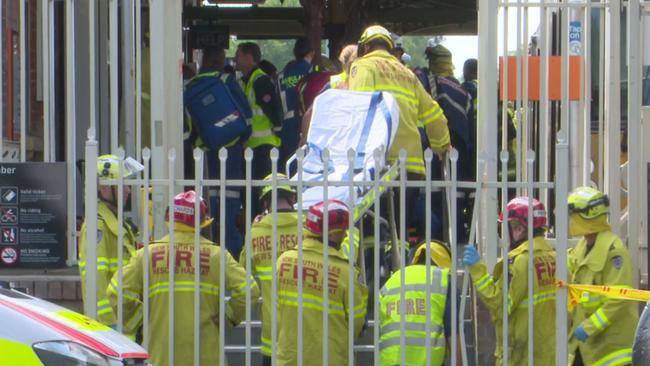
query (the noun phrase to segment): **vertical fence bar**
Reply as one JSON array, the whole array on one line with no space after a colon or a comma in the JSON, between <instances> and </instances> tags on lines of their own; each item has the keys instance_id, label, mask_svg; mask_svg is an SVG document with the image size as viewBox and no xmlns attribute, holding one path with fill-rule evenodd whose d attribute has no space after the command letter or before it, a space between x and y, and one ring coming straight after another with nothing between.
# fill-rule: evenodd
<instances>
[{"instance_id":1,"label":"vertical fence bar","mask_svg":"<svg viewBox=\"0 0 650 366\"><path fill-rule=\"evenodd\" d=\"M20 62L20 92L19 96L20 104L20 161L25 163L26 159L27 111L27 86L26 41L26 5L25 0L19 0L19 24ZM95 125L89 126L94 129ZM91 121L93 121L92 116L91 117ZM93 139L94 137L94 130L93 132Z\"/></svg>"},{"instance_id":2,"label":"vertical fence bar","mask_svg":"<svg viewBox=\"0 0 650 366\"><path fill-rule=\"evenodd\" d=\"M399 166L400 170L399 181L399 208L400 212L399 223L399 236L396 243L391 244L398 248L400 255L400 265L399 269L400 275L400 325L400 365L406 365L406 310L405 285L406 281L405 276L405 258L406 254L405 247L405 202L406 180L406 162L407 154L405 150L401 149L399 153Z\"/></svg>"},{"instance_id":3,"label":"vertical fence bar","mask_svg":"<svg viewBox=\"0 0 650 366\"><path fill-rule=\"evenodd\" d=\"M85 214L88 219L86 225L86 261L85 265L86 283L86 301L84 304L84 312L89 318L97 319L97 234L97 194L98 180L97 167L98 145L95 136L95 129L89 128L87 134L87 138L85 150Z\"/></svg>"},{"instance_id":4,"label":"vertical fence bar","mask_svg":"<svg viewBox=\"0 0 650 366\"><path fill-rule=\"evenodd\" d=\"M568 281L567 257L563 254L567 252L568 230L568 209L567 205L568 187L568 146L565 134L561 132L557 136L556 153L555 205L556 245L556 251L558 254L556 258L556 280ZM568 325L567 304L568 294L566 288L558 288L556 296L556 366L562 366L566 365L568 358Z\"/></svg>"},{"instance_id":5,"label":"vertical fence bar","mask_svg":"<svg viewBox=\"0 0 650 366\"><path fill-rule=\"evenodd\" d=\"M202 269L201 266L201 225L200 204L203 193L202 179L203 177L203 152L199 147L193 150L195 178L194 176L194 187L195 193L194 214L195 218L194 223L194 310L194 366L200 366L201 354L200 340L201 328L201 292L200 294Z\"/></svg>"},{"instance_id":6,"label":"vertical fence bar","mask_svg":"<svg viewBox=\"0 0 650 366\"><path fill-rule=\"evenodd\" d=\"M323 365L329 365L329 324L328 320L329 306L329 293L328 289L329 285L329 244L329 204L324 204L323 221L323 244L324 248L323 263L323 310L322 308L323 316L322 324L323 330L323 336L322 340L323 344ZM322 153L323 167L323 172L329 172L330 157L330 153L329 149L325 148ZM327 202L329 198L329 174L325 173L324 176L323 197L323 201Z\"/></svg>"},{"instance_id":7,"label":"vertical fence bar","mask_svg":"<svg viewBox=\"0 0 650 366\"><path fill-rule=\"evenodd\" d=\"M46 161L56 161L56 142L57 130L55 124L55 118L57 106L55 95L56 95L56 87L55 83L56 77L56 70L55 65L56 61L55 36L55 29L54 4L54 0L49 0L47 11L49 20L47 24L48 26L48 57L50 61L48 66L49 86L49 90L50 102L48 119L49 139L47 152L50 158Z\"/></svg>"},{"instance_id":8,"label":"vertical fence bar","mask_svg":"<svg viewBox=\"0 0 650 366\"><path fill-rule=\"evenodd\" d=\"M582 46L582 66L581 71L582 89L581 96L583 104L587 106L584 109L584 124L585 138L583 144L583 157L584 163L583 172L582 185L589 185L591 181L591 127L591 102L592 98L591 85L591 72L592 68L591 57L591 30L592 26L591 13L591 6L592 2L587 2L583 9L584 13L583 17L584 21L583 34L581 48Z\"/></svg>"},{"instance_id":9,"label":"vertical fence bar","mask_svg":"<svg viewBox=\"0 0 650 366\"><path fill-rule=\"evenodd\" d=\"M118 60L118 7L117 0L109 0L109 58L110 70L109 68L110 78L109 84L110 90L110 141L111 151L116 151L119 144L119 121L118 76L119 71Z\"/></svg>"},{"instance_id":10,"label":"vertical fence bar","mask_svg":"<svg viewBox=\"0 0 650 366\"><path fill-rule=\"evenodd\" d=\"M598 62L599 66L598 83L598 136L598 186L600 189L604 189L604 184L605 180L604 173L605 157L604 151L605 137L604 135L605 113L605 48L606 43L605 40L606 29L605 14L605 9L601 8L599 11L599 18L600 22L599 29L603 31L599 35L599 53Z\"/></svg>"},{"instance_id":11,"label":"vertical fence bar","mask_svg":"<svg viewBox=\"0 0 650 366\"><path fill-rule=\"evenodd\" d=\"M144 180L143 185L143 191L142 195L144 204L141 210L144 223L143 226L143 235L142 239L144 244L143 249L143 272L144 276L143 281L143 348L147 349L149 345L149 340L150 336L149 331L149 284L150 280L149 275L149 251L150 219L149 212L151 203L149 197L150 171L149 164L151 157L151 150L148 148L144 148L142 152L142 156L144 168L143 176Z\"/></svg>"},{"instance_id":12,"label":"vertical fence bar","mask_svg":"<svg viewBox=\"0 0 650 366\"><path fill-rule=\"evenodd\" d=\"M298 258L297 269L299 274L297 283L298 295L298 306L297 353L297 366L303 366L303 319L304 315L303 298L304 285L303 266L303 230L302 226L303 220L303 200L302 196L303 188L303 166L305 155L305 151L303 147L296 151L297 167L297 180L296 184L297 200L297 238Z\"/></svg>"},{"instance_id":13,"label":"vertical fence bar","mask_svg":"<svg viewBox=\"0 0 650 366\"><path fill-rule=\"evenodd\" d=\"M640 127L641 119L641 89L640 80L642 80L641 70L640 39L641 30L640 23L640 7L639 0L629 0L627 6L627 50L628 68L627 72L628 94L627 109L628 165L628 189L627 204L628 216L627 229L629 250L634 263L633 280L636 287L639 283L639 229L641 223L639 205L634 203L638 202L641 195L640 177L641 173L642 150L640 145L641 131Z\"/></svg>"},{"instance_id":14,"label":"vertical fence bar","mask_svg":"<svg viewBox=\"0 0 650 366\"><path fill-rule=\"evenodd\" d=\"M349 186L349 198L347 204L350 211L348 222L348 257L349 275L348 279L349 283L348 292L348 344L348 365L354 365L354 341L356 329L354 325L356 313L355 309L354 296L355 287L356 283L354 261L358 258L354 255L362 256L362 253L357 253L355 246L354 223L355 200L354 179L354 165L356 155L355 150L351 148L347 151ZM361 242L359 246L361 249Z\"/></svg>"},{"instance_id":15,"label":"vertical fence bar","mask_svg":"<svg viewBox=\"0 0 650 366\"><path fill-rule=\"evenodd\" d=\"M501 225L501 229L502 235L501 240L502 272L503 276L508 276L508 263L509 239L508 216L508 211L505 209L508 201L508 180L506 175L502 173L501 182L501 195L503 218ZM502 338L503 360L503 365L509 365L509 346L508 337L509 333L508 312L508 297L509 285L508 281L503 281L502 304L503 302L502 317ZM507 169L509 155L507 150L503 150L500 154L500 158L502 169Z\"/></svg>"},{"instance_id":16,"label":"vertical fence bar","mask_svg":"<svg viewBox=\"0 0 650 366\"><path fill-rule=\"evenodd\" d=\"M42 70L43 124L43 161L48 162L50 161L50 132L50 109L51 105L50 100L50 70L49 33L49 0L43 0L40 2L41 8L41 32L40 36L41 40L41 50Z\"/></svg>"},{"instance_id":17,"label":"vertical fence bar","mask_svg":"<svg viewBox=\"0 0 650 366\"><path fill-rule=\"evenodd\" d=\"M142 54L141 56L142 48L142 36L141 32L142 22L141 15L142 17L142 7L141 0L135 0L135 66L136 81L135 90L136 138L135 137L136 145L136 158L139 162L140 158L142 141Z\"/></svg>"},{"instance_id":18,"label":"vertical fence bar","mask_svg":"<svg viewBox=\"0 0 650 366\"><path fill-rule=\"evenodd\" d=\"M540 82L539 122L539 127L540 143L538 149L540 157L547 157L549 149L549 120L548 111L549 107L548 98L548 82ZM540 49L540 80L544 81L548 79L548 69L549 45L550 45L548 33L548 7L542 6L540 10L540 36L538 42ZM541 158L538 165L539 169L539 176L541 181L548 181L550 174L550 165L546 158ZM547 187L540 190L540 201L547 207L549 207L548 191Z\"/></svg>"},{"instance_id":19,"label":"vertical fence bar","mask_svg":"<svg viewBox=\"0 0 650 366\"><path fill-rule=\"evenodd\" d=\"M277 206L278 168L278 162L279 152L277 148L273 148L270 153L272 173L272 187L271 196L272 218L272 226L271 243L273 243L272 248L272 288L271 311L272 317L271 332L272 366L274 366L276 362L277 351L275 346L277 341L277 309L278 305L277 301L278 291L277 274L278 242L278 211ZM250 257L253 252L248 252Z\"/></svg>"},{"instance_id":20,"label":"vertical fence bar","mask_svg":"<svg viewBox=\"0 0 650 366\"><path fill-rule=\"evenodd\" d=\"M168 316L169 327L168 348L169 365L174 366L175 362L175 275L175 264L176 260L175 245L174 241L175 237L174 229L175 225L174 220L174 216L175 206L174 202L175 180L175 165L176 151L172 147L168 154L168 192L169 228L168 262L169 276L168 295L169 299Z\"/></svg>"},{"instance_id":21,"label":"vertical fence bar","mask_svg":"<svg viewBox=\"0 0 650 366\"><path fill-rule=\"evenodd\" d=\"M433 157L433 154L430 148L427 148L424 153L425 173L425 246L426 268L425 287L426 291L425 296L425 339L426 365L431 366L431 325L432 321L431 316L431 286L432 282L431 273L431 206L431 165Z\"/></svg>"},{"instance_id":22,"label":"vertical fence bar","mask_svg":"<svg viewBox=\"0 0 650 366\"><path fill-rule=\"evenodd\" d=\"M516 134L517 148L515 152L517 158L516 161L516 181L522 181L524 172L522 167L526 167L522 163L522 159L524 156L524 148L523 144L527 129L525 122L521 117L522 105L522 87L521 83L522 79L522 71L523 57L521 48L522 28L521 20L522 16L521 5L521 0L517 0L516 9L516 17L517 15L516 25L516 82L515 113L517 123ZM517 188L518 195L521 194L522 190L521 188ZM507 22L505 27L508 27Z\"/></svg>"},{"instance_id":23,"label":"vertical fence bar","mask_svg":"<svg viewBox=\"0 0 650 366\"><path fill-rule=\"evenodd\" d=\"M503 91L502 106L501 104L502 114L502 131L507 131L508 121L509 84L509 67L508 44L508 29L509 10L508 6L504 6L503 10L503 63L502 67ZM502 132L501 149L506 150L508 149L508 136Z\"/></svg>"},{"instance_id":24,"label":"vertical fence bar","mask_svg":"<svg viewBox=\"0 0 650 366\"><path fill-rule=\"evenodd\" d=\"M246 348L245 355L245 362L246 366L251 366L251 356L250 352L251 342L251 313L252 309L251 298L251 275L252 263L251 259L252 249L252 239L251 235L246 235L245 243L247 255L246 262L246 297L245 316L246 320L245 329L245 344ZM246 184L245 188L246 194L246 209L245 213L246 233L251 233L252 209L251 200L253 199L252 190L252 160L254 157L254 152L248 147L245 152L245 164ZM222 185L220 192L220 202L225 202L225 185ZM224 210L220 212L222 217L226 216L225 205ZM225 223L221 228L221 232L225 232ZM225 237L221 244L223 249L225 246Z\"/></svg>"},{"instance_id":25,"label":"vertical fence bar","mask_svg":"<svg viewBox=\"0 0 650 366\"><path fill-rule=\"evenodd\" d=\"M225 236L225 230L221 229L219 237L220 250L219 299L219 354L220 366L226 365L225 354L225 313L226 309L225 302L225 265L226 261ZM228 152L224 147L219 150L220 172L219 192L225 192L226 188L226 163ZM219 222L220 228L225 228L225 199L219 200ZM249 148L245 152L245 157L246 181L250 183L250 162L253 155ZM250 212L250 187L246 187L246 212ZM247 294L247 304L249 303L250 297L249 291ZM250 230L249 225L246 230Z\"/></svg>"},{"instance_id":26,"label":"vertical fence bar","mask_svg":"<svg viewBox=\"0 0 650 366\"><path fill-rule=\"evenodd\" d=\"M374 190L376 191L374 202L374 213L373 220L374 224L373 271L373 290L374 296L373 317L374 321L373 334L373 354L374 366L379 366L380 356L379 350L380 328L378 319L380 319L380 308L379 297L380 287L379 283L381 279L380 266L380 219L380 196L379 192L381 185L381 176L379 163L384 154L378 147L373 153L375 164Z\"/></svg>"},{"instance_id":27,"label":"vertical fence bar","mask_svg":"<svg viewBox=\"0 0 650 366\"><path fill-rule=\"evenodd\" d=\"M607 141L605 145L606 175L605 188L610 200L610 217L616 218L610 222L613 232L620 235L620 219L621 211L620 186L621 182L620 178L621 126L621 116L620 105L621 101L620 88L620 39L621 3L617 1L610 1L607 13L607 28L606 32L607 38L606 56L607 64L605 77L606 81L606 128L605 132Z\"/></svg>"},{"instance_id":28,"label":"vertical fence bar","mask_svg":"<svg viewBox=\"0 0 650 366\"><path fill-rule=\"evenodd\" d=\"M123 307L123 270L124 248L124 177L124 163L125 153L121 146L117 151L117 155L119 159L117 186L117 222L118 226L117 239L117 257L118 261L117 265L118 283L118 289L117 326L117 330L122 333L123 331L123 320L124 316Z\"/></svg>"},{"instance_id":29,"label":"vertical fence bar","mask_svg":"<svg viewBox=\"0 0 650 366\"><path fill-rule=\"evenodd\" d=\"M458 261L457 238L457 227L456 223L457 219L457 164L459 155L457 149L452 149L449 155L451 170L450 194L448 196L450 199L450 221L451 225L450 229L451 233L450 238L451 255L452 259L451 268L451 295L452 293L451 304L452 309L451 316L452 331L451 334L451 348L455 354L457 349L458 333L457 327L458 321L458 311L457 296L458 292L457 279L457 265ZM451 358L451 365L455 366L457 361L455 356Z\"/></svg>"},{"instance_id":30,"label":"vertical fence bar","mask_svg":"<svg viewBox=\"0 0 650 366\"><path fill-rule=\"evenodd\" d=\"M66 15L65 28L66 71L65 96L66 105L65 110L66 121L65 125L66 133L66 163L68 172L67 177L67 196L68 214L67 223L68 233L67 237L68 241L67 250L68 255L67 264L69 266L77 262L77 248L76 243L77 235L76 231L77 201L77 174L75 173L77 156L76 149L76 91L75 82L76 78L75 67L75 32L74 27L75 23L74 0L67 0L65 6ZM4 128L0 122L0 152L3 151L2 146L2 130ZM2 85L2 73L0 70L0 85ZM2 113L0 108L0 120L2 117ZM4 39L0 33L0 40ZM0 106L3 101L0 98ZM0 5L0 9L4 6Z\"/></svg>"},{"instance_id":31,"label":"vertical fence bar","mask_svg":"<svg viewBox=\"0 0 650 366\"><path fill-rule=\"evenodd\" d=\"M534 365L534 329L535 325L534 320L534 270L534 243L533 222L534 218L533 213L534 210L533 201L534 190L532 169L534 168L534 151L528 149L527 156L527 168L529 173L527 177L528 210L527 227L528 251L527 285L528 309L528 365Z\"/></svg>"}]
</instances>

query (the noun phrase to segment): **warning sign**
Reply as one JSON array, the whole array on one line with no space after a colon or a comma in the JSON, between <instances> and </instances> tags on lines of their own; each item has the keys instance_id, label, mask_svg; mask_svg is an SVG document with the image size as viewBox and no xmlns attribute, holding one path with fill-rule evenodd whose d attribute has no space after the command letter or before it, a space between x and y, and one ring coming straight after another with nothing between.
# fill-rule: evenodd
<instances>
[{"instance_id":1,"label":"warning sign","mask_svg":"<svg viewBox=\"0 0 650 366\"><path fill-rule=\"evenodd\" d=\"M0 224L5 225L17 224L18 220L17 207L0 207Z\"/></svg>"},{"instance_id":2,"label":"warning sign","mask_svg":"<svg viewBox=\"0 0 650 366\"><path fill-rule=\"evenodd\" d=\"M2 235L1 233L0 243L6 245L12 245L16 244L17 240L17 227L3 227L1 230Z\"/></svg>"},{"instance_id":3,"label":"warning sign","mask_svg":"<svg viewBox=\"0 0 650 366\"><path fill-rule=\"evenodd\" d=\"M0 256L3 263L7 265L11 265L16 263L18 259L18 254L16 250L12 247L6 247L5 249L4 247L0 253Z\"/></svg>"},{"instance_id":4,"label":"warning sign","mask_svg":"<svg viewBox=\"0 0 650 366\"><path fill-rule=\"evenodd\" d=\"M17 187L0 187L0 204L16 204L18 200L18 191Z\"/></svg>"}]
</instances>

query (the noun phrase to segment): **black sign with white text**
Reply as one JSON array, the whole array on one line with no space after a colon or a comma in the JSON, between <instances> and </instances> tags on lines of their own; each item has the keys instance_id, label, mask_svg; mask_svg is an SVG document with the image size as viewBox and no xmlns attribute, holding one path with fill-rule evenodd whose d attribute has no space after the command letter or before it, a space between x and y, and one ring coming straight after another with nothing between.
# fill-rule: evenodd
<instances>
[{"instance_id":1,"label":"black sign with white text","mask_svg":"<svg viewBox=\"0 0 650 366\"><path fill-rule=\"evenodd\" d=\"M66 256L67 199L66 192L66 163L51 163L29 162L27 163L0 163L0 267L33 268L53 268L65 266Z\"/></svg>"}]
</instances>

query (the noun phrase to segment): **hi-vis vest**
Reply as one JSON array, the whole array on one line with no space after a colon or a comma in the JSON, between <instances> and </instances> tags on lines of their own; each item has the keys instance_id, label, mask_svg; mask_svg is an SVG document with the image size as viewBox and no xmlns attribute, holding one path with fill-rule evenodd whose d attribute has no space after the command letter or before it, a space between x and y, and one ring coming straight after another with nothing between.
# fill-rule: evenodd
<instances>
[{"instance_id":1,"label":"hi-vis vest","mask_svg":"<svg viewBox=\"0 0 650 366\"><path fill-rule=\"evenodd\" d=\"M269 118L264 113L262 109L257 103L254 89L253 87L256 80L261 76L266 75L260 68L254 70L249 79L244 85L244 91L248 99L253 114L252 123L252 133L247 142L247 147L254 148L263 145L271 145L278 148L281 144L281 139L273 132L273 124Z\"/></svg>"},{"instance_id":2,"label":"hi-vis vest","mask_svg":"<svg viewBox=\"0 0 650 366\"><path fill-rule=\"evenodd\" d=\"M444 329L444 315L447 293L449 271L434 266L430 267L430 285L427 286L425 265L412 265L403 269L405 278L405 285L401 286L401 272L395 272L380 291L380 365L397 365L401 363L400 344L401 315L402 305L405 312L405 347L406 365L421 365L426 363L426 291L429 286L431 296L430 327L431 365L443 365L445 356L446 344ZM401 304L401 292L403 286L405 294L405 304Z\"/></svg>"}]
</instances>

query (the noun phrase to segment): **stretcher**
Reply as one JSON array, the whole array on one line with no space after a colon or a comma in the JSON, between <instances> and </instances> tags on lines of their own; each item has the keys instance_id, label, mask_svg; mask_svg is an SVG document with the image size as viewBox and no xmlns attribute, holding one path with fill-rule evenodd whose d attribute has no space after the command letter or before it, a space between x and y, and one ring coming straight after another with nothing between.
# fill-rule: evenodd
<instances>
[{"instance_id":1,"label":"stretcher","mask_svg":"<svg viewBox=\"0 0 650 366\"><path fill-rule=\"evenodd\" d=\"M375 192L372 184L366 185L358 182L372 182L379 173L382 180L393 180L399 175L397 165L390 166L387 160L387 153L395 137L399 122L399 108L395 99L391 94L384 92L371 93L332 89L326 91L317 97L314 103L311 121L305 147L305 155L302 166L302 182L343 182L355 181L351 198L350 185L333 184L327 186L327 198L354 203L353 215L356 223L374 203L374 195L384 191L386 187L381 187L379 192ZM307 183L302 195L303 210L320 201L325 197L325 186L311 186ZM294 154L287 162L287 174L290 166L296 158ZM298 173L290 179L298 180Z\"/></svg>"}]
</instances>

